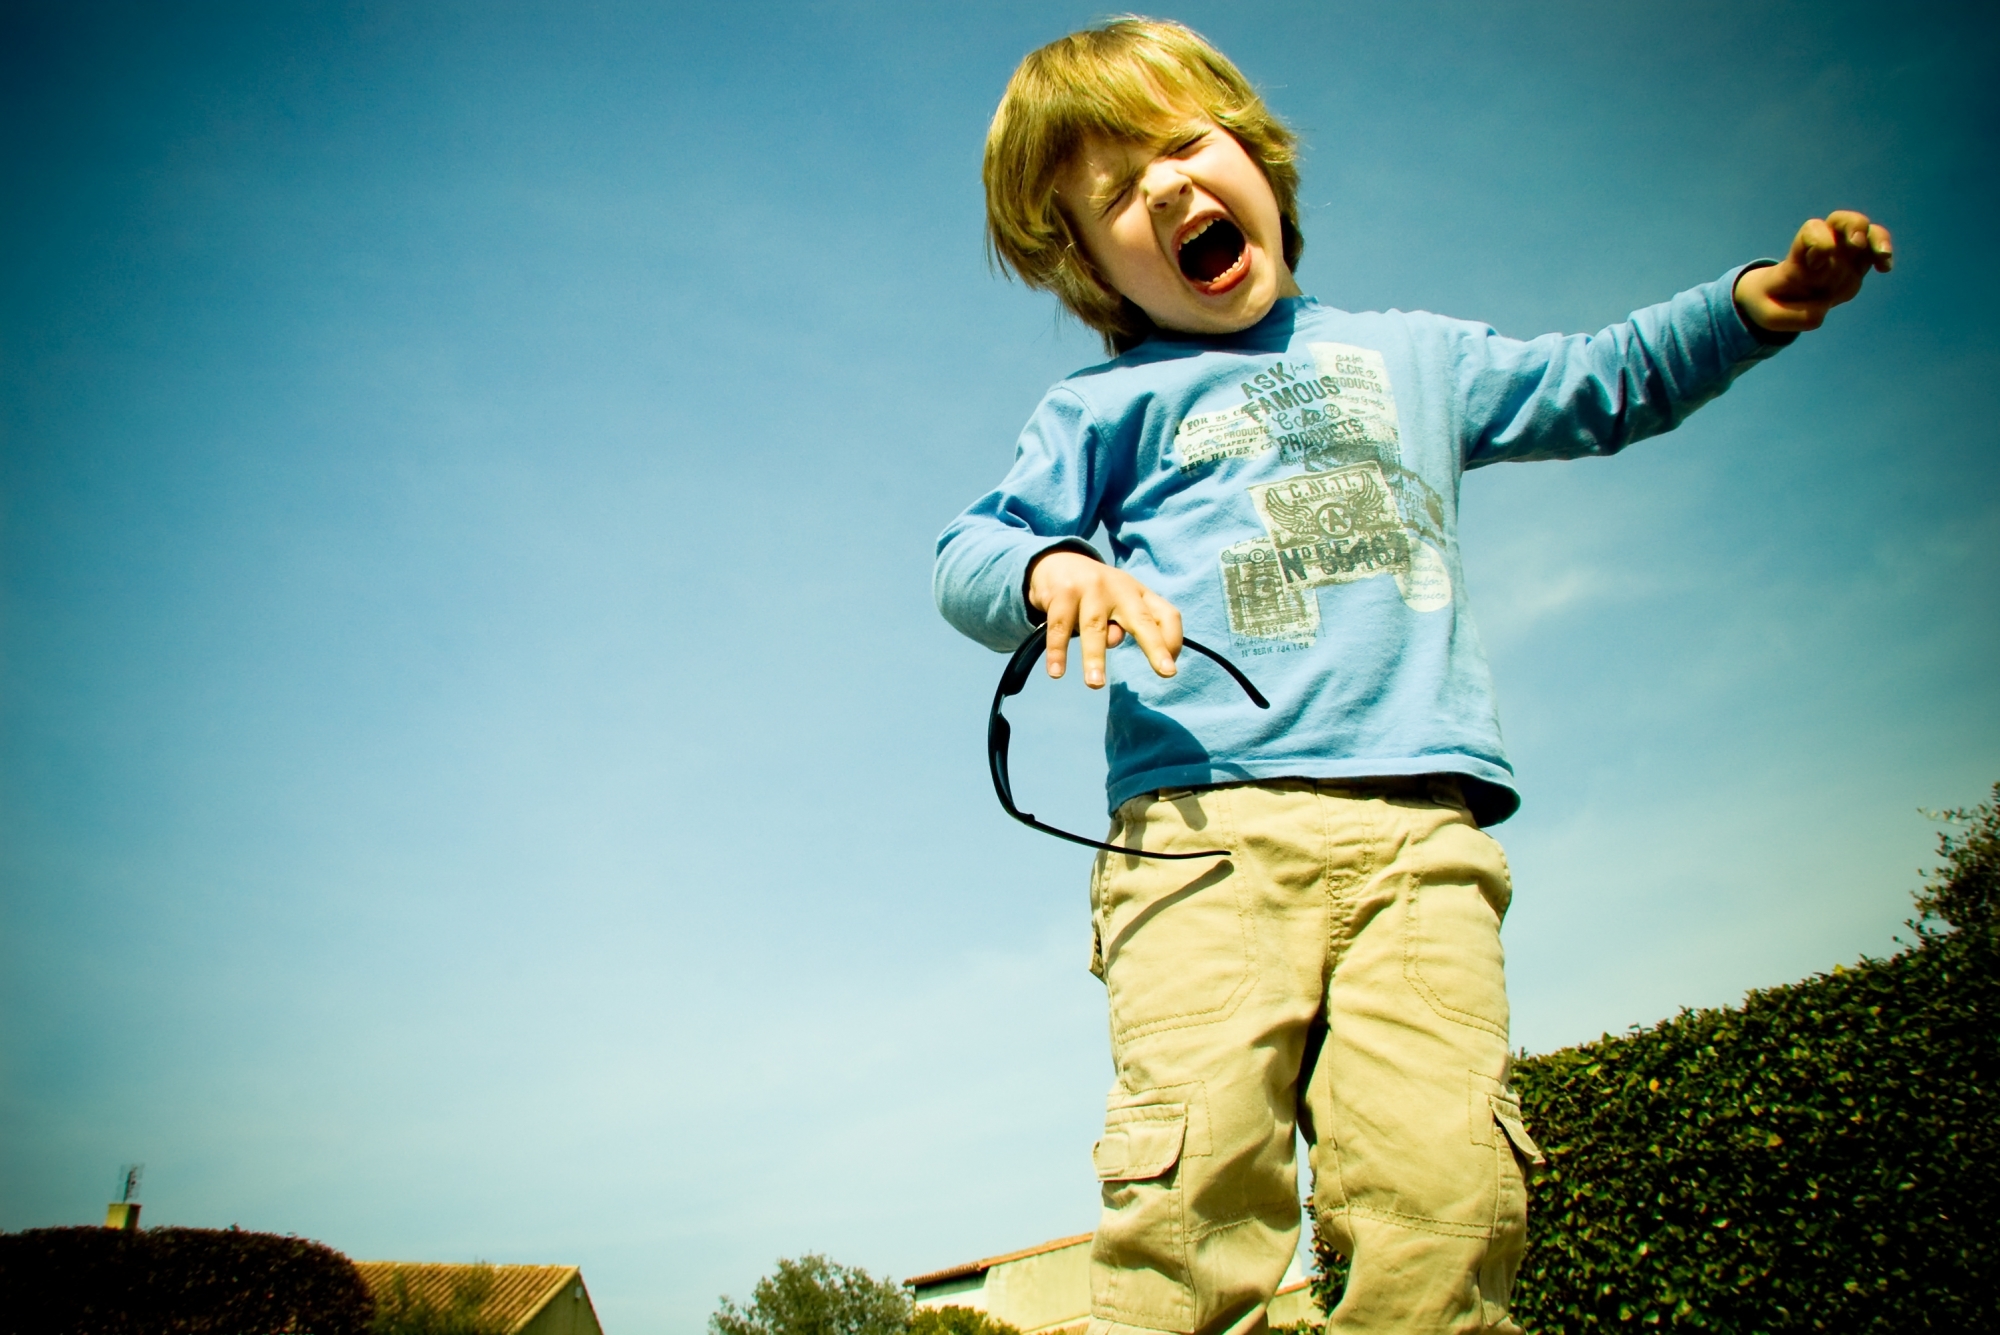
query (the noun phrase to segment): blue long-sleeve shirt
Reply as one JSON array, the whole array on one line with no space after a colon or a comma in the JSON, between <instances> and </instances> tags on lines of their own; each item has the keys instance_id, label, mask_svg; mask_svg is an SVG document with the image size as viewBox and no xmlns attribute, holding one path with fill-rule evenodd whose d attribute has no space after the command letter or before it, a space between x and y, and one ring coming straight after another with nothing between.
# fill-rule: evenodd
<instances>
[{"instance_id":1,"label":"blue long-sleeve shirt","mask_svg":"<svg viewBox=\"0 0 2000 1335\"><path fill-rule=\"evenodd\" d=\"M1049 390L1022 433L1010 473L940 535L933 592L951 624L988 647L1009 651L1032 630L1023 577L1036 554L1102 533L1114 562L1181 609L1185 633L1234 657L1273 704L1259 711L1212 663L1184 654L1176 677L1159 679L1133 645L1108 653L1107 794L1111 808L1144 791L1283 777L1336 778L1446 772L1468 777L1468 800L1483 824L1503 819L1519 805L1503 747L1489 668L1466 600L1457 535L1459 479L1465 469L1502 461L1603 455L1673 427L1776 347L1747 328L1731 298L1739 269L1595 334L1508 340L1487 327L1419 312L1344 313L1305 298L1281 299L1258 325L1229 336L1157 336L1113 361L1077 372Z\"/></svg>"}]
</instances>

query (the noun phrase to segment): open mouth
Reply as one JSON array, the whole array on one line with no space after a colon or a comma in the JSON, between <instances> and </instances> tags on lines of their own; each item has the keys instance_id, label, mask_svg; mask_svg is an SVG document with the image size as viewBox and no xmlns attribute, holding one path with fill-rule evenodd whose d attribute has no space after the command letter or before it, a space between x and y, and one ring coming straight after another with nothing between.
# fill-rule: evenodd
<instances>
[{"instance_id":1,"label":"open mouth","mask_svg":"<svg viewBox=\"0 0 2000 1335\"><path fill-rule=\"evenodd\" d=\"M1226 218L1217 217L1203 221L1181 241L1177 255L1177 263L1182 273L1200 287L1211 290L1243 266L1247 249L1245 237L1238 227Z\"/></svg>"}]
</instances>

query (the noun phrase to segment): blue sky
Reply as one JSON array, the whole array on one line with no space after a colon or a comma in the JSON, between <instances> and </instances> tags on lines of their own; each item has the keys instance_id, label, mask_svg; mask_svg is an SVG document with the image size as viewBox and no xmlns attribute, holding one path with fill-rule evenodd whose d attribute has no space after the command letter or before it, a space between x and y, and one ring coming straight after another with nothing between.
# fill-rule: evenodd
<instances>
[{"instance_id":1,"label":"blue sky","mask_svg":"<svg viewBox=\"0 0 2000 1335\"><path fill-rule=\"evenodd\" d=\"M301 1232L362 1258L580 1262L612 1332L697 1331L716 1299L806 1249L899 1276L1091 1227L1090 1145L1109 1078L1100 987L1086 974L1085 854L1007 823L985 787L981 717L1000 660L950 633L928 600L935 533L1000 474L1042 389L1096 354L1091 341L982 263L977 160L986 117L1018 56L1102 12L1073 4L322 4L173 7L9 4L0 20L5 146L0 363L0 1229L96 1221L123 1161L147 1162L146 1220ZM1782 245L1807 215L1859 206L1897 230L1899 269L1675 434L1611 461L1490 468L1465 482L1464 559L1527 804L1500 832L1518 880L1507 932L1518 1044L1541 1051L1890 949L1934 833L1916 809L1976 801L2000 774L2000 338L1995 338L1996 22L1972 6L1558 4L1181 5L1306 136L1304 287L1332 305L1437 309L1519 334L1596 327ZM1075 681L1035 687L1018 707L1017 785L1046 818L1100 821L1099 707Z\"/></svg>"}]
</instances>

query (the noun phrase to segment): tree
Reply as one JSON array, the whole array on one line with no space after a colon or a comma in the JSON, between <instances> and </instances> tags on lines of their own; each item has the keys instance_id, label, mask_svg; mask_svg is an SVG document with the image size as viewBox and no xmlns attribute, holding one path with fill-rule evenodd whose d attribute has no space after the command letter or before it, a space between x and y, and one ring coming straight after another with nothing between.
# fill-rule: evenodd
<instances>
[{"instance_id":1,"label":"tree","mask_svg":"<svg viewBox=\"0 0 2000 1335\"><path fill-rule=\"evenodd\" d=\"M726 1295L709 1321L710 1335L904 1335L912 1319L912 1302L899 1284L872 1276L861 1268L838 1265L815 1253L796 1259L779 1259L775 1273L758 1280L748 1304L740 1309Z\"/></svg>"},{"instance_id":2,"label":"tree","mask_svg":"<svg viewBox=\"0 0 2000 1335\"><path fill-rule=\"evenodd\" d=\"M1962 835L1939 834L1939 851L1946 863L1933 871L1924 889L1915 896L1921 923L1934 917L1958 932L1991 932L2000 925L2000 783L1995 783L1991 802L1972 807L1933 813L1937 818L1966 830Z\"/></svg>"}]
</instances>

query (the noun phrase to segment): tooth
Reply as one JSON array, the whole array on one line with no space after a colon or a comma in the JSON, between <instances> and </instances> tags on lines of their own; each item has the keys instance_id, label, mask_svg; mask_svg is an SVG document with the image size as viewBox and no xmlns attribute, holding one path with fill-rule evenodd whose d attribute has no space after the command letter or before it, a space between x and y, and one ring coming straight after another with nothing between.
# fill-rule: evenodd
<instances>
[{"instance_id":1,"label":"tooth","mask_svg":"<svg viewBox=\"0 0 2000 1335\"><path fill-rule=\"evenodd\" d=\"M1198 224L1194 230L1187 234L1182 243L1184 245L1189 244L1205 232L1213 223L1214 219L1207 219Z\"/></svg>"}]
</instances>

